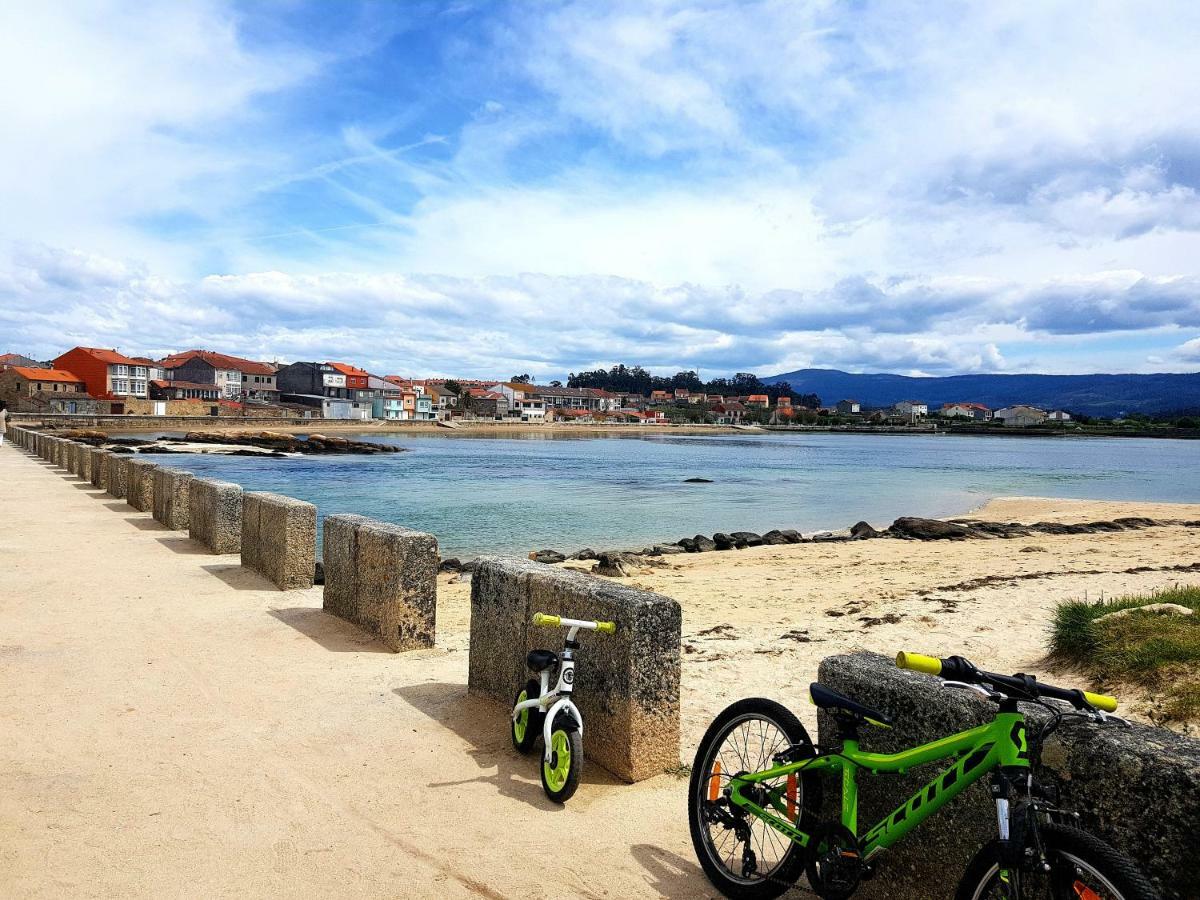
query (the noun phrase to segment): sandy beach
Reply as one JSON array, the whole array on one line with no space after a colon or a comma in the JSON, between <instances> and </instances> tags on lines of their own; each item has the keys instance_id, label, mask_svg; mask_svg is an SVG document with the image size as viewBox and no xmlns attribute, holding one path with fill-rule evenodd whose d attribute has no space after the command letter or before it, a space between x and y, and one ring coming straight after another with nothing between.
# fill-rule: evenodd
<instances>
[{"instance_id":1,"label":"sandy beach","mask_svg":"<svg viewBox=\"0 0 1200 900\"><path fill-rule=\"evenodd\" d=\"M692 857L683 802L684 781L670 773L627 787L592 765L569 806L555 809L542 795L535 764L510 750L505 709L466 695L469 585L450 574L440 577L437 649L391 655L350 625L321 613L321 589L282 593L238 565L237 556L204 556L187 538L40 460L7 446L0 449L0 745L0 896L291 896L688 897L713 895ZM1160 527L1119 533L934 543L885 540L786 546L668 557L666 567L641 569L630 582L677 598L683 607L683 763L711 717L733 699L755 694L779 698L813 726L806 690L822 657L858 649L965 655L986 668L1031 672L1069 685L1071 674L1047 672L1042 656L1050 612L1059 600L1140 592L1200 578L1166 568L1200 560L1200 529ZM1127 515L1198 520L1200 506L1031 499L994 500L972 516L1003 521L1086 521Z\"/></svg>"}]
</instances>

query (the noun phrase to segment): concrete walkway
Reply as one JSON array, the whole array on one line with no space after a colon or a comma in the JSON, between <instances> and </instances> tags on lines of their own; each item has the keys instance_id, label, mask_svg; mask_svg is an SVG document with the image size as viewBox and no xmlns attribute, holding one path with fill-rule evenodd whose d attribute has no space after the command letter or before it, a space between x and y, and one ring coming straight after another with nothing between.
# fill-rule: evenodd
<instances>
[{"instance_id":1,"label":"concrete walkway","mask_svg":"<svg viewBox=\"0 0 1200 900\"><path fill-rule=\"evenodd\" d=\"M578 794L565 809L553 808L542 796L535 761L510 750L504 710L466 696L465 609L439 610L439 648L396 656L320 610L320 590L281 593L229 557L206 556L197 545L61 470L6 444L0 456L0 897L504 896L704 896L712 893L691 856L684 805L685 782L667 775L632 787L620 785L592 765Z\"/></svg>"}]
</instances>

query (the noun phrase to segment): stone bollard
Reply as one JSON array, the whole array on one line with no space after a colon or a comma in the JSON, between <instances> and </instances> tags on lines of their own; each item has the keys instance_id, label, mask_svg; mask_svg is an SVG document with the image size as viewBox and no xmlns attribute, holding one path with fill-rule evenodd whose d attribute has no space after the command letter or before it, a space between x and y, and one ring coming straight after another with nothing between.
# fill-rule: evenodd
<instances>
[{"instance_id":1,"label":"stone bollard","mask_svg":"<svg viewBox=\"0 0 1200 900\"><path fill-rule=\"evenodd\" d=\"M323 551L325 580L323 602L324 611L353 622L374 635L395 652L433 647L435 643L437 575L439 561L436 537L429 534L355 515L338 515L325 518Z\"/></svg>"},{"instance_id":2,"label":"stone bollard","mask_svg":"<svg viewBox=\"0 0 1200 900\"><path fill-rule=\"evenodd\" d=\"M189 536L216 554L238 553L241 547L243 500L243 490L239 485L227 482L198 478L193 478L189 485Z\"/></svg>"},{"instance_id":3,"label":"stone bollard","mask_svg":"<svg viewBox=\"0 0 1200 900\"><path fill-rule=\"evenodd\" d=\"M316 506L296 499L268 492L246 492L243 496L241 551L242 565L260 573L282 590L311 588L314 584L316 532Z\"/></svg>"},{"instance_id":4,"label":"stone bollard","mask_svg":"<svg viewBox=\"0 0 1200 900\"><path fill-rule=\"evenodd\" d=\"M110 495L121 500L125 500L125 493L130 483L130 464L134 458L127 454L113 454L108 457L108 471L104 479L104 486Z\"/></svg>"},{"instance_id":5,"label":"stone bollard","mask_svg":"<svg viewBox=\"0 0 1200 900\"><path fill-rule=\"evenodd\" d=\"M154 488L154 471L158 468L157 464L145 459L135 458L130 461L126 497L128 505L141 512L152 512L153 508Z\"/></svg>"},{"instance_id":6,"label":"stone bollard","mask_svg":"<svg viewBox=\"0 0 1200 900\"><path fill-rule=\"evenodd\" d=\"M76 466L76 450L77 444L72 441L67 441L64 446L63 451L63 458L62 465L70 474L74 474Z\"/></svg>"},{"instance_id":7,"label":"stone bollard","mask_svg":"<svg viewBox=\"0 0 1200 900\"><path fill-rule=\"evenodd\" d=\"M108 459L113 455L108 451L97 448L92 448L91 453L91 481L94 486L104 490L107 486Z\"/></svg>"},{"instance_id":8,"label":"stone bollard","mask_svg":"<svg viewBox=\"0 0 1200 900\"><path fill-rule=\"evenodd\" d=\"M91 446L81 444L77 444L75 451L75 465L74 472L81 480L90 481Z\"/></svg>"},{"instance_id":9,"label":"stone bollard","mask_svg":"<svg viewBox=\"0 0 1200 900\"><path fill-rule=\"evenodd\" d=\"M1081 813L1080 826L1132 857L1166 898L1200 898L1200 856L1195 850L1200 782L1200 741L1169 731L1136 724L1129 729L1076 724L1059 730L1048 739L1043 751L1041 777L1058 785L1061 809ZM852 699L894 716L893 729L863 728L862 749L890 753L989 722L995 706L967 692L945 690L935 678L896 669L892 659L868 652L824 658L819 669L820 682ZM954 897L956 884L973 852L997 836L995 807L986 780L982 778L887 853L888 877L864 883L855 896L904 900L935 900ZM860 825L863 833L947 766L947 762L919 768L906 775L859 779ZM1036 734L1048 714L1039 707L1023 704L1029 735ZM830 715L819 713L819 743L834 745L837 729ZM1065 687L1086 686L1068 672L1057 682ZM827 803L828 817L837 818L835 806Z\"/></svg>"},{"instance_id":10,"label":"stone bollard","mask_svg":"<svg viewBox=\"0 0 1200 900\"><path fill-rule=\"evenodd\" d=\"M482 558L472 574L469 692L508 704L530 675L526 662L527 651L539 647L560 651L566 634L562 629L535 628L530 621L536 612L588 620L614 621L618 630L612 636L580 631L574 700L583 714L585 725L584 749L587 756L620 778L632 783L677 768L680 762L680 668L681 612L678 602L658 594L620 585L609 580L522 559Z\"/></svg>"},{"instance_id":11,"label":"stone bollard","mask_svg":"<svg viewBox=\"0 0 1200 900\"><path fill-rule=\"evenodd\" d=\"M190 483L194 477L193 473L166 467L159 467L154 472L153 514L155 519L162 524L174 530L187 530L189 521L190 493Z\"/></svg>"},{"instance_id":12,"label":"stone bollard","mask_svg":"<svg viewBox=\"0 0 1200 900\"><path fill-rule=\"evenodd\" d=\"M76 475L81 479L87 481L91 481L91 475L92 447L84 444L79 444L77 449L76 468Z\"/></svg>"}]
</instances>

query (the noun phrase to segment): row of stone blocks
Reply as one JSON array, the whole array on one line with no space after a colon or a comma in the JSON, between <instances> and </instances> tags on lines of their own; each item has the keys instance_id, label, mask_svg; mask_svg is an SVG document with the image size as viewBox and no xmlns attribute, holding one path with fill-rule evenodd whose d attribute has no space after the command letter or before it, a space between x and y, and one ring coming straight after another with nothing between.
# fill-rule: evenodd
<instances>
[{"instance_id":1,"label":"row of stone blocks","mask_svg":"<svg viewBox=\"0 0 1200 900\"><path fill-rule=\"evenodd\" d=\"M615 635L581 632L573 698L584 717L584 748L587 756L623 780L633 782L676 769L680 762L680 675L681 609L676 600L597 577L521 559L485 558L479 561L472 575L469 692L509 704L530 675L525 658L532 648L560 649L566 632L533 627L532 616L538 612L586 620L615 621Z\"/></svg>"},{"instance_id":2,"label":"row of stone blocks","mask_svg":"<svg viewBox=\"0 0 1200 900\"><path fill-rule=\"evenodd\" d=\"M1054 732L1043 747L1041 777L1048 777L1058 786L1061 808L1081 814L1080 825L1133 858L1149 876L1164 898L1200 898L1200 853L1196 853L1196 835L1200 829L1200 741L1162 729L1139 725L1128 728L1073 723ZM876 654L859 653L825 658L818 669L820 682L856 701L889 713L895 719L893 729L864 728L862 749L893 753L986 723L996 707L968 692L944 690L936 679L897 669L891 659ZM864 882L856 896L894 900L949 900L973 852L997 835L995 807L983 778L887 853L886 877ZM923 766L909 774L884 778L859 778L860 826L864 831L925 785L937 771ZM837 744L837 727L830 714L819 713L819 743L825 747ZM1022 704L1029 734L1036 734L1049 715L1043 708ZM838 820L839 791L833 784L825 786L826 819Z\"/></svg>"},{"instance_id":3,"label":"row of stone blocks","mask_svg":"<svg viewBox=\"0 0 1200 900\"><path fill-rule=\"evenodd\" d=\"M562 633L532 628L533 612L617 622L615 635L581 634L575 698L586 722L585 752L594 761L626 781L641 780L679 766L681 610L674 600L602 579L521 559L482 559L473 574L469 692L508 704L528 676L525 655L537 646L561 646ZM242 562L284 589L311 587L315 558L316 507L271 493L245 492L236 484L200 478L123 454L89 448L88 471L93 484L139 508L152 509L157 519L168 527L182 529L214 554L240 553ZM438 548L434 536L352 514L325 518L323 609L372 633L394 652L432 647L435 639Z\"/></svg>"}]
</instances>

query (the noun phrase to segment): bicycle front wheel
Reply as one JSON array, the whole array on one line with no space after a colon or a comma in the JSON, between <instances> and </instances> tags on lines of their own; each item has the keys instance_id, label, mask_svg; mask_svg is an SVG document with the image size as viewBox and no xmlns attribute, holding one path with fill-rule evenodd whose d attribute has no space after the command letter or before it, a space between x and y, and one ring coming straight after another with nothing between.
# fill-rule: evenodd
<instances>
[{"instance_id":1,"label":"bicycle front wheel","mask_svg":"<svg viewBox=\"0 0 1200 900\"><path fill-rule=\"evenodd\" d=\"M970 862L956 894L956 900L1008 900L1013 894L1010 881L1015 877L1019 886L1018 896L1025 900L1159 900L1159 895L1145 876L1132 861L1095 836L1069 826L1047 825L1039 829L1045 848L1050 871L1045 873L1022 871L1015 873L1007 884L1002 880L998 841L984 846Z\"/></svg>"},{"instance_id":2,"label":"bicycle front wheel","mask_svg":"<svg viewBox=\"0 0 1200 900\"><path fill-rule=\"evenodd\" d=\"M736 774L759 772L774 766L774 756L796 745L811 747L812 743L801 722L781 704L762 698L748 698L732 704L713 721L702 740L694 759L689 788L689 821L695 853L707 877L725 896L739 900L768 900L784 893L800 877L805 861L805 850L759 819L730 804L727 788L729 779ZM815 772L762 783L765 789L782 796L791 821L812 822L820 811L820 786Z\"/></svg>"}]
</instances>

